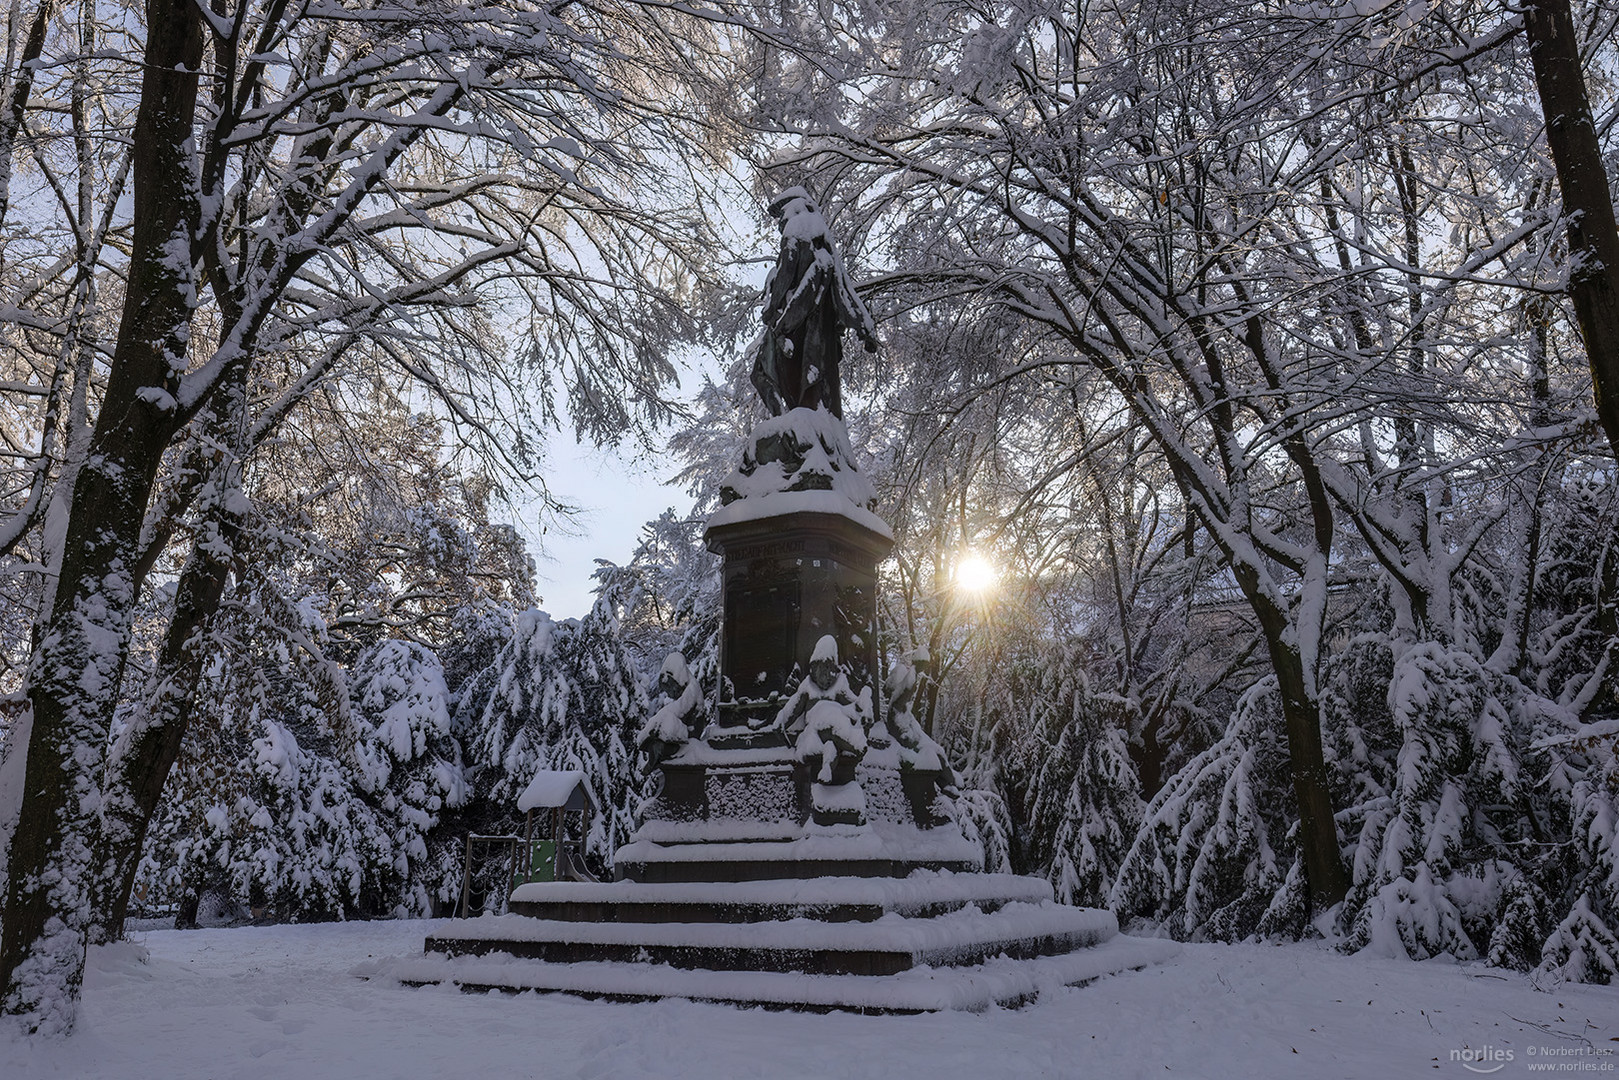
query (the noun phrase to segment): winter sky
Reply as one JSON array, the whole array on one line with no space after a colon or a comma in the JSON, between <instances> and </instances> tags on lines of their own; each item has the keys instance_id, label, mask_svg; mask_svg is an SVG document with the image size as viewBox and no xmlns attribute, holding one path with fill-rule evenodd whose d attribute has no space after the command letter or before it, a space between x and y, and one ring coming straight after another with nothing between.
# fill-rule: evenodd
<instances>
[{"instance_id":1,"label":"winter sky","mask_svg":"<svg viewBox=\"0 0 1619 1080\"><path fill-rule=\"evenodd\" d=\"M621 564L633 554L642 525L670 506L686 506L691 501L679 487L663 484L673 469L623 452L576 443L570 432L552 433L547 445L546 478L552 494L582 511L573 522L544 522L532 501L522 507L519 526L536 561L537 588L543 609L556 618L581 617L591 609L595 559L602 558Z\"/></svg>"}]
</instances>

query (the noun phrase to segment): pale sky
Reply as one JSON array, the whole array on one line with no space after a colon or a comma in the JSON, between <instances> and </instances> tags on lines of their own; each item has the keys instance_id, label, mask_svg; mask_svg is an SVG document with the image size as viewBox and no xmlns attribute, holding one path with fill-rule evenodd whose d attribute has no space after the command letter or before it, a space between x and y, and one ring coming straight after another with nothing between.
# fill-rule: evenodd
<instances>
[{"instance_id":1,"label":"pale sky","mask_svg":"<svg viewBox=\"0 0 1619 1080\"><path fill-rule=\"evenodd\" d=\"M638 542L641 526L670 506L688 507L692 501L681 488L660 483L676 470L672 461L660 465L628 459L614 451L576 444L571 432L550 434L544 469L553 496L584 509L576 520L577 535L568 535L555 523L541 536L539 514L529 506L522 509L519 528L528 540L530 553L535 556L540 607L556 618L581 617L591 609L595 558L605 558L619 564L628 560Z\"/></svg>"}]
</instances>

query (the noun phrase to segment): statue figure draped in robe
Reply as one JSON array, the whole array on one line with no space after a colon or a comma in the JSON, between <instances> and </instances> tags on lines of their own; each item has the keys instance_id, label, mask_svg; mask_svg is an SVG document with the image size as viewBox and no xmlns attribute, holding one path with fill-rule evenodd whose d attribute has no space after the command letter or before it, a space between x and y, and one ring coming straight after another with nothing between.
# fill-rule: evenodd
<instances>
[{"instance_id":1,"label":"statue figure draped in robe","mask_svg":"<svg viewBox=\"0 0 1619 1080\"><path fill-rule=\"evenodd\" d=\"M846 274L820 210L805 188L794 186L783 191L768 207L782 234L777 262L766 282L762 315L764 330L754 358L751 380L772 416L797 407L815 408L824 405L833 415L842 418L840 373L843 330L853 328L868 352L876 352L873 320Z\"/></svg>"}]
</instances>

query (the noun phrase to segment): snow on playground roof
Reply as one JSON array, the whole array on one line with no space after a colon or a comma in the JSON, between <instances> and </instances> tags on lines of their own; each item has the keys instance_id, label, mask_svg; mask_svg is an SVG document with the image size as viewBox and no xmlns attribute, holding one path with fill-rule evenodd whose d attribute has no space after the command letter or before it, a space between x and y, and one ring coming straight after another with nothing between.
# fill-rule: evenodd
<instances>
[{"instance_id":1,"label":"snow on playground roof","mask_svg":"<svg viewBox=\"0 0 1619 1080\"><path fill-rule=\"evenodd\" d=\"M593 804L588 788L584 783L584 773L579 770L542 770L538 771L518 799L518 809L522 812L540 808L561 808L571 810L584 810L588 802Z\"/></svg>"}]
</instances>

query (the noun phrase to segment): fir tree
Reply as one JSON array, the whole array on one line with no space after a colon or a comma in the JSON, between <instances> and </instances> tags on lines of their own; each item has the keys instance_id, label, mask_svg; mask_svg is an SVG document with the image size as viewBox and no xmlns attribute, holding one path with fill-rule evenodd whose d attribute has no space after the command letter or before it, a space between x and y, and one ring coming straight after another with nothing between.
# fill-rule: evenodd
<instances>
[{"instance_id":1,"label":"fir tree","mask_svg":"<svg viewBox=\"0 0 1619 1080\"><path fill-rule=\"evenodd\" d=\"M1054 686L1042 689L1041 704L1057 712L1060 734L1039 775L1033 821L1052 837L1048 874L1060 902L1090 906L1104 905L1141 821L1142 802L1136 772L1128 752L1128 725L1120 714L1129 710L1129 703L1115 696L1095 693L1084 671L1071 655L1052 665L1046 676Z\"/></svg>"},{"instance_id":2,"label":"fir tree","mask_svg":"<svg viewBox=\"0 0 1619 1080\"><path fill-rule=\"evenodd\" d=\"M460 850L453 837L435 831L444 811L462 806L467 796L459 746L452 735L448 692L437 656L414 641L386 640L362 654L352 674L352 708L357 734L353 756L358 787L375 803L392 836L394 870L401 883L399 911L404 914L429 914L434 902L451 900L459 886Z\"/></svg>"},{"instance_id":3,"label":"fir tree","mask_svg":"<svg viewBox=\"0 0 1619 1080\"><path fill-rule=\"evenodd\" d=\"M629 748L648 710L640 679L610 610L600 603L586 619L557 622L536 608L518 614L513 636L486 671L471 679L459 702L481 820L516 826L516 800L538 769L581 770L598 814L586 839L585 853L599 868L610 864L613 852L631 833L642 793Z\"/></svg>"},{"instance_id":4,"label":"fir tree","mask_svg":"<svg viewBox=\"0 0 1619 1080\"><path fill-rule=\"evenodd\" d=\"M1279 710L1273 680L1266 679L1244 695L1223 739L1196 757L1167 782L1145 809L1141 826L1123 862L1109 897L1109 905L1122 916L1145 916L1161 923L1177 938L1240 940L1255 932L1286 879L1283 858L1290 864L1292 852L1285 846L1286 826L1277 809L1285 805L1286 754L1277 737Z\"/></svg>"}]
</instances>

